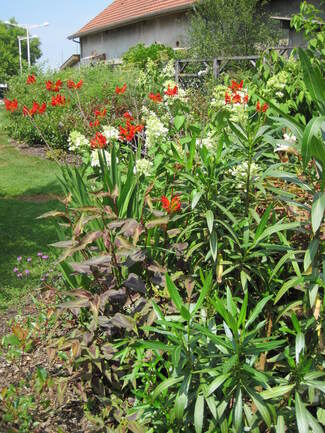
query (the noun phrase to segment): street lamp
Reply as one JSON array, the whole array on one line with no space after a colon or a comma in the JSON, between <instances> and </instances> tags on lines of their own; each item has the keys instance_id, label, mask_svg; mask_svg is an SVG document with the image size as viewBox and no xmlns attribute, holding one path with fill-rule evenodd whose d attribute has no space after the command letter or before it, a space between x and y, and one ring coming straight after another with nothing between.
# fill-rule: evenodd
<instances>
[{"instance_id":1,"label":"street lamp","mask_svg":"<svg viewBox=\"0 0 325 433\"><path fill-rule=\"evenodd\" d=\"M9 21L5 21L4 23L15 27L22 28L26 30L27 50L28 64L29 68L31 66L30 51L30 30L33 29L48 26L49 24L50 23L46 22L42 24L36 25L16 24Z\"/></svg>"},{"instance_id":2,"label":"street lamp","mask_svg":"<svg viewBox=\"0 0 325 433\"><path fill-rule=\"evenodd\" d=\"M21 75L22 73L22 58L21 41L23 40L27 40L27 37L18 36L17 39L18 37L19 53L19 58L20 70ZM32 35L31 37L30 35L30 39L37 38L37 36L36 35Z\"/></svg>"}]
</instances>

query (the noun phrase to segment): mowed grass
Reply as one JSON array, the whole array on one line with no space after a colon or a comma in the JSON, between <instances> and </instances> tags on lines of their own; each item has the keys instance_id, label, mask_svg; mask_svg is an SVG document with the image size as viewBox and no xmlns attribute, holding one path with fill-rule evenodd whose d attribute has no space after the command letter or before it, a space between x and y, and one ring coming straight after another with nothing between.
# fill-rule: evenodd
<instances>
[{"instance_id":1,"label":"mowed grass","mask_svg":"<svg viewBox=\"0 0 325 433\"><path fill-rule=\"evenodd\" d=\"M3 129L4 110L0 109L0 309L6 308L12 304L17 303L29 292L38 285L41 275L50 264L46 264L37 258L37 252L43 252L49 254L48 244L56 240L56 231L52 220L37 220L36 218L42 214L58 207L58 202L53 199L50 194L60 194L60 187L57 178L60 169L53 162L36 157L24 155L10 144L7 136ZM18 264L17 259L20 255L23 259L18 266L22 272L28 269L31 273L29 277L25 276L19 280L13 270ZM32 262L27 263L28 257L32 258Z\"/></svg>"}]
</instances>

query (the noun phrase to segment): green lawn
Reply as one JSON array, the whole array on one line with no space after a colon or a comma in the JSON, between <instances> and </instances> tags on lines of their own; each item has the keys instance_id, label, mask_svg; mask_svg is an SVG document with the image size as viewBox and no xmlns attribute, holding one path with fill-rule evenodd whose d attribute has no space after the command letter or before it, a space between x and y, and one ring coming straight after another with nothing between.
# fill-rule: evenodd
<instances>
[{"instance_id":1,"label":"green lawn","mask_svg":"<svg viewBox=\"0 0 325 433\"><path fill-rule=\"evenodd\" d=\"M48 244L56 240L55 228L51 220L36 220L37 216L57 207L58 203L46 195L60 193L60 188L56 176L60 173L55 163L40 158L24 155L9 144L7 136L3 130L3 121L4 111L0 109L0 308L4 308L10 304L16 303L39 282L41 274L48 265L45 261L40 264L40 259L36 257L39 251L49 254ZM17 264L17 260L19 256L23 257L20 266L21 270L27 269L31 271L31 276L18 279L13 271ZM32 257L32 263L27 263L27 257Z\"/></svg>"}]
</instances>

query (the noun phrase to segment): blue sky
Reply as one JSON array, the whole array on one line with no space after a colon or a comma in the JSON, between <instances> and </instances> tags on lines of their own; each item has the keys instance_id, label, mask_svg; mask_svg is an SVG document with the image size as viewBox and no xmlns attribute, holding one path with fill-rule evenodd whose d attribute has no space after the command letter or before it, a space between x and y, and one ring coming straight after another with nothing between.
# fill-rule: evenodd
<instances>
[{"instance_id":1,"label":"blue sky","mask_svg":"<svg viewBox=\"0 0 325 433\"><path fill-rule=\"evenodd\" d=\"M41 61L46 63L47 66L56 68L60 66L70 55L79 52L78 45L71 41L67 40L67 36L78 30L92 18L110 4L112 0L11 0L0 0L0 20L5 21L14 16L18 23L25 24L40 24L45 22L49 22L50 26L44 28L36 29L32 32L41 39L43 56Z\"/></svg>"}]
</instances>

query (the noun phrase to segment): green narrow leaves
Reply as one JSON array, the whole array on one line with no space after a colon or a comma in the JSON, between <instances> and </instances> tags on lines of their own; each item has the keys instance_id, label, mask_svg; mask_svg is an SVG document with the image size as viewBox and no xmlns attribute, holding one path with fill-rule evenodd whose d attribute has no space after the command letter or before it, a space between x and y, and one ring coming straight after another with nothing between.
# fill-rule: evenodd
<instances>
[{"instance_id":1,"label":"green narrow leaves","mask_svg":"<svg viewBox=\"0 0 325 433\"><path fill-rule=\"evenodd\" d=\"M297 391L295 394L295 406L296 416L298 431L300 433L309 433L309 426L307 414L307 410L306 410L304 405L301 400L299 395Z\"/></svg>"},{"instance_id":2,"label":"green narrow leaves","mask_svg":"<svg viewBox=\"0 0 325 433\"><path fill-rule=\"evenodd\" d=\"M212 233L214 220L214 216L212 211L210 210L209 209L206 213L206 216L207 224L210 234Z\"/></svg>"},{"instance_id":3,"label":"green narrow leaves","mask_svg":"<svg viewBox=\"0 0 325 433\"><path fill-rule=\"evenodd\" d=\"M203 428L204 414L204 397L202 394L198 394L196 401L194 412L194 422L195 432L198 433L202 433Z\"/></svg>"},{"instance_id":4,"label":"green narrow leaves","mask_svg":"<svg viewBox=\"0 0 325 433\"><path fill-rule=\"evenodd\" d=\"M228 374L223 374L219 376L211 382L207 389L206 394L207 398L209 396L217 390L225 381L230 375L230 373L226 373Z\"/></svg>"},{"instance_id":5,"label":"green narrow leaves","mask_svg":"<svg viewBox=\"0 0 325 433\"><path fill-rule=\"evenodd\" d=\"M182 376L177 378L172 377L168 379L167 379L160 384L158 385L153 394L152 397L155 400L158 396L160 394L164 391L167 390L174 385L184 380L184 376Z\"/></svg>"},{"instance_id":6,"label":"green narrow leaves","mask_svg":"<svg viewBox=\"0 0 325 433\"><path fill-rule=\"evenodd\" d=\"M291 384L293 385L289 385L277 386L261 392L260 395L261 395L263 399L268 400L266 399L271 399L275 398L282 397L289 392L295 387L295 384Z\"/></svg>"},{"instance_id":7,"label":"green narrow leaves","mask_svg":"<svg viewBox=\"0 0 325 433\"><path fill-rule=\"evenodd\" d=\"M210 249L211 255L213 259L214 262L216 262L218 253L218 244L217 235L214 229L213 232L211 234L209 244L210 242Z\"/></svg>"},{"instance_id":8,"label":"green narrow leaves","mask_svg":"<svg viewBox=\"0 0 325 433\"><path fill-rule=\"evenodd\" d=\"M166 275L166 279L167 289L173 302L174 302L175 306L185 320L188 321L192 318L188 310L183 303L178 291L175 285L167 273Z\"/></svg>"},{"instance_id":9,"label":"green narrow leaves","mask_svg":"<svg viewBox=\"0 0 325 433\"><path fill-rule=\"evenodd\" d=\"M311 215L312 223L312 227L314 234L318 230L322 222L324 214L325 206L325 193L319 193L315 195L314 200L312 206Z\"/></svg>"}]
</instances>

